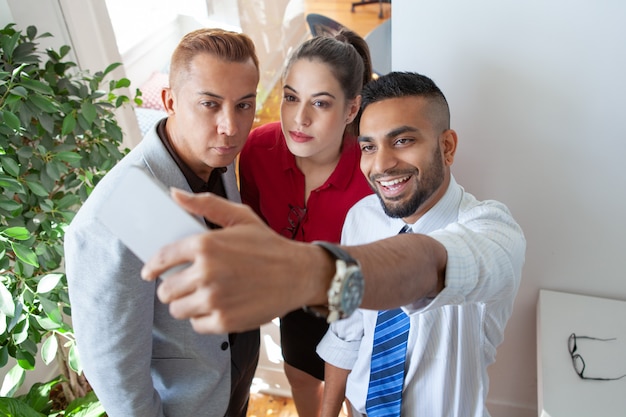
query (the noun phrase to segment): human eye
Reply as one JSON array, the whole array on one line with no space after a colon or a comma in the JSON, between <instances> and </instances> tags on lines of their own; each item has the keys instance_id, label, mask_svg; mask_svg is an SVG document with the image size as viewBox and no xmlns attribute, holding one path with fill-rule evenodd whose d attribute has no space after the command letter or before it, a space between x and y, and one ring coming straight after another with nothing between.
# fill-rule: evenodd
<instances>
[{"instance_id":1,"label":"human eye","mask_svg":"<svg viewBox=\"0 0 626 417\"><path fill-rule=\"evenodd\" d=\"M330 103L326 101L322 100L316 100L313 102L313 106L315 107L322 108L328 108L330 105Z\"/></svg>"},{"instance_id":2,"label":"human eye","mask_svg":"<svg viewBox=\"0 0 626 417\"><path fill-rule=\"evenodd\" d=\"M287 102L293 102L297 101L297 99L294 95L286 93L283 96L283 100Z\"/></svg>"},{"instance_id":3,"label":"human eye","mask_svg":"<svg viewBox=\"0 0 626 417\"><path fill-rule=\"evenodd\" d=\"M394 146L399 146L399 147L403 146L407 146L414 142L415 141L411 138L401 137L399 138L397 138L394 142Z\"/></svg>"},{"instance_id":4,"label":"human eye","mask_svg":"<svg viewBox=\"0 0 626 417\"><path fill-rule=\"evenodd\" d=\"M361 142L360 147L362 154L369 154L374 152L375 150L375 146L369 143L362 143Z\"/></svg>"},{"instance_id":5,"label":"human eye","mask_svg":"<svg viewBox=\"0 0 626 417\"><path fill-rule=\"evenodd\" d=\"M219 103L215 101L211 100L202 100L200 104L205 107L210 108L215 108L219 106Z\"/></svg>"},{"instance_id":6,"label":"human eye","mask_svg":"<svg viewBox=\"0 0 626 417\"><path fill-rule=\"evenodd\" d=\"M245 103L240 103L238 104L238 108L242 110L248 110L252 108L253 108L253 104L248 102L243 102Z\"/></svg>"}]
</instances>

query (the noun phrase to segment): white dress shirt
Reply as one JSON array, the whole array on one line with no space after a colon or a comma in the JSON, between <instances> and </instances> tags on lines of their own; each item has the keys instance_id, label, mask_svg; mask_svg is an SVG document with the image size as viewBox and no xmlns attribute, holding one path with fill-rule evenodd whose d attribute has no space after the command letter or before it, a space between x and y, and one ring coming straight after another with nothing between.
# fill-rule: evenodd
<instances>
[{"instance_id":1,"label":"white dress shirt","mask_svg":"<svg viewBox=\"0 0 626 417\"><path fill-rule=\"evenodd\" d=\"M495 201L478 201L452 179L446 193L436 205L411 226L414 233L427 234L443 244L448 255L444 290L434 298L420 299L403 307L411 319L403 391L402 416L447 417L489 417L485 402L489 385L487 366L495 361L496 347L502 342L505 325L512 312L514 299L519 286L525 255L526 242L521 229L504 205ZM333 323L317 349L319 355L327 362L339 368L352 370L347 380L346 395L356 410L364 415L370 370L373 336L377 315L377 311L359 309L349 318ZM348 245L364 244L397 234L405 223L400 219L393 219L386 216L377 197L373 195L360 200L348 213L343 230L342 243Z\"/></svg>"}]
</instances>

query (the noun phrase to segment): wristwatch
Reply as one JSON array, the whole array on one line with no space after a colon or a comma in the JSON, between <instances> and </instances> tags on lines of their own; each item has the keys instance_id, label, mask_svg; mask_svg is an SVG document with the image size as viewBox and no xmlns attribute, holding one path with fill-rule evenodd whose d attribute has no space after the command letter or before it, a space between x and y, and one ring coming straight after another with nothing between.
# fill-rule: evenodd
<instances>
[{"instance_id":1,"label":"wristwatch","mask_svg":"<svg viewBox=\"0 0 626 417\"><path fill-rule=\"evenodd\" d=\"M360 306L364 292L364 282L359 263L346 252L338 246L324 241L314 241L313 244L320 246L326 250L336 261L336 271L327 293L328 297L328 306L308 306L303 309L319 317L323 317L329 323L348 317Z\"/></svg>"}]
</instances>

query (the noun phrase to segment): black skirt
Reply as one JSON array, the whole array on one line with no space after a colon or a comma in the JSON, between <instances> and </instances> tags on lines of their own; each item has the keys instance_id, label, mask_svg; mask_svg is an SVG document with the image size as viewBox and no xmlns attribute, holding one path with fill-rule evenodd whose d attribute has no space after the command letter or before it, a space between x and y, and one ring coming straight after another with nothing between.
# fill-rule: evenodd
<instances>
[{"instance_id":1,"label":"black skirt","mask_svg":"<svg viewBox=\"0 0 626 417\"><path fill-rule=\"evenodd\" d=\"M282 351L285 362L291 366L305 372L322 381L324 380L324 361L320 358L316 352L316 347L327 331L329 326L325 319L313 316L301 309L289 313L281 319L281 323L280 330Z\"/></svg>"}]
</instances>

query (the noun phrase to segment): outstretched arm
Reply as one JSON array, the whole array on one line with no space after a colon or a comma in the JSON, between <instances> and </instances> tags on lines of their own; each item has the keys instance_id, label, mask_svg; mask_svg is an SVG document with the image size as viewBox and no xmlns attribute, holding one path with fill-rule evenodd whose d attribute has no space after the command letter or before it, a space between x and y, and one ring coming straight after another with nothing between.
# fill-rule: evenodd
<instances>
[{"instance_id":1,"label":"outstretched arm","mask_svg":"<svg viewBox=\"0 0 626 417\"><path fill-rule=\"evenodd\" d=\"M152 280L176 264L191 263L190 267L168 277L159 287L158 294L161 301L170 304L170 312L175 318L185 319L189 318L197 331L207 333L240 331L253 328L304 305L317 305L327 303L326 293L335 270L334 260L320 247L283 238L264 224L249 207L231 202L211 194L192 195L179 190L172 190L173 198L188 211L205 217L224 228L192 236L165 247L143 267L142 276L147 280ZM365 292L362 308L383 309L407 304L416 299L437 294L443 287L446 259L446 249L435 240L423 235L405 234L366 245L344 248L361 263L365 281Z\"/></svg>"}]
</instances>

